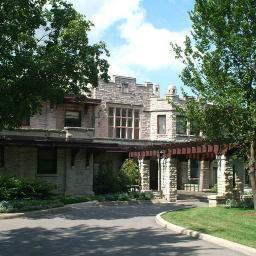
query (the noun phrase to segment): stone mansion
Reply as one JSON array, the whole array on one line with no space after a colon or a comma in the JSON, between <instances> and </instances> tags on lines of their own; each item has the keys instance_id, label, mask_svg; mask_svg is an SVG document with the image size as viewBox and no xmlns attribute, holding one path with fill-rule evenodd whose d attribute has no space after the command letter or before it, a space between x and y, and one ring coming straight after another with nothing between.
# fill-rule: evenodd
<instances>
[{"instance_id":1,"label":"stone mansion","mask_svg":"<svg viewBox=\"0 0 256 256\"><path fill-rule=\"evenodd\" d=\"M0 175L14 175L32 178L45 179L56 185L56 192L68 195L94 194L94 178L98 171L104 168L118 170L124 160L129 156L138 158L139 162L142 182L142 190L151 190L160 191L165 199L169 201L176 200L177 190L187 190L202 191L207 190L217 184L219 197L224 196L228 193L227 188L228 176L232 177L233 187L242 192L246 180L242 161L228 161L228 157L220 151L215 150L216 145L212 145L213 150L208 149L204 152L196 150L193 154L188 152L188 148L196 148L191 144L197 137L199 132L197 127L185 121L184 117L180 115L170 103L171 101L181 105L185 103L185 99L180 98L177 94L175 86L170 86L165 97L161 99L159 85L148 82L144 84L137 84L135 78L118 76L114 76L112 81L108 83L100 82L98 87L92 91L91 97L78 100L72 96L66 96L62 103L54 106L48 103L44 104L40 113L25 120L20 129L0 131ZM186 148L186 154L178 154L178 148ZM162 145L176 145L177 150L166 148Z\"/></svg>"}]
</instances>

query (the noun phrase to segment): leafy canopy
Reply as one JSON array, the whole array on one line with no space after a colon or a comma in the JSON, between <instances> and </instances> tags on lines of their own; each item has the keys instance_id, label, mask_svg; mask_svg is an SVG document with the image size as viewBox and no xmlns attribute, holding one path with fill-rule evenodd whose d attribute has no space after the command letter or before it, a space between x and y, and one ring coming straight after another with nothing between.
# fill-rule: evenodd
<instances>
[{"instance_id":1,"label":"leafy canopy","mask_svg":"<svg viewBox=\"0 0 256 256\"><path fill-rule=\"evenodd\" d=\"M62 100L64 95L71 92L77 95L88 91L88 85L98 86L98 77L108 81L108 64L104 57L108 55L105 44L101 42L94 44L89 44L87 34L90 30L92 24L74 9L72 5L63 0L3 0L0 4L0 115L0 129L19 126L23 118L34 114L40 111L42 102L47 101L55 102Z\"/></svg>"},{"instance_id":2,"label":"leafy canopy","mask_svg":"<svg viewBox=\"0 0 256 256\"><path fill-rule=\"evenodd\" d=\"M207 139L231 140L246 145L255 139L256 127L256 4L255 0L196 0L193 11L189 12L192 23L192 37L186 37L184 48L172 44L178 58L181 58L185 66L181 74L181 78L184 84L190 87L198 99L189 99L186 109L186 114L188 119L197 121Z\"/></svg>"},{"instance_id":3,"label":"leafy canopy","mask_svg":"<svg viewBox=\"0 0 256 256\"><path fill-rule=\"evenodd\" d=\"M187 37L185 41L185 45L184 49L176 45L172 45L178 57L182 59L185 66L181 74L181 78L185 85L190 87L198 99L190 99L185 108L185 112L188 119L196 121L199 125L205 137L210 140L216 139L222 141L234 142L239 148L238 153L245 157L252 188L254 200L254 207L256 210L256 98L256 0L196 0L193 11L189 14L192 22L192 37Z\"/></svg>"}]
</instances>

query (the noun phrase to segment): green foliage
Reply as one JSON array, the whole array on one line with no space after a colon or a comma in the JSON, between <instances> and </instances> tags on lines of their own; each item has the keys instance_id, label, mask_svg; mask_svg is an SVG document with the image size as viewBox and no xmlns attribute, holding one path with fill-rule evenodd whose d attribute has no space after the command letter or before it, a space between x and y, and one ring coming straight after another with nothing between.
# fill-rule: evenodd
<instances>
[{"instance_id":1,"label":"green foliage","mask_svg":"<svg viewBox=\"0 0 256 256\"><path fill-rule=\"evenodd\" d=\"M22 200L18 200L4 201L0 202L0 213L17 212L22 212L36 210L48 209L50 208L61 207L65 205L60 201L56 199L38 200L33 200L29 199L29 200L24 199Z\"/></svg>"},{"instance_id":2,"label":"green foliage","mask_svg":"<svg viewBox=\"0 0 256 256\"><path fill-rule=\"evenodd\" d=\"M134 160L128 159L126 160L125 160L120 170L121 171L113 171L111 164L107 164L101 165L100 169L95 176L94 183L94 192L97 194L108 194L112 193L128 192L130 186L133 185L138 185L139 183L139 177L140 177L138 165Z\"/></svg>"},{"instance_id":3,"label":"green foliage","mask_svg":"<svg viewBox=\"0 0 256 256\"><path fill-rule=\"evenodd\" d=\"M150 200L153 198L153 194L150 192L129 192L127 193L120 193L108 194L98 195L78 196L59 196L55 197L56 200L60 200L63 204L71 204L84 202L93 201L105 202L106 201L126 201L145 200Z\"/></svg>"},{"instance_id":4,"label":"green foliage","mask_svg":"<svg viewBox=\"0 0 256 256\"><path fill-rule=\"evenodd\" d=\"M128 186L131 185L140 185L140 176L138 163L136 160L132 159L126 159L122 165L120 170L120 174L126 182Z\"/></svg>"},{"instance_id":5,"label":"green foliage","mask_svg":"<svg viewBox=\"0 0 256 256\"><path fill-rule=\"evenodd\" d=\"M23 118L30 116L40 111L42 102L48 101L56 103L63 100L64 95L71 92L78 96L83 92L88 92L88 85L98 86L98 77L108 81L108 69L109 65L104 57L109 55L104 43L89 44L87 35L91 28L92 23L88 21L74 9L72 5L63 0L28 0L24 1L16 0L3 0L0 6L0 109L0 129L7 127L15 127L19 126Z\"/></svg>"},{"instance_id":6,"label":"green foliage","mask_svg":"<svg viewBox=\"0 0 256 256\"><path fill-rule=\"evenodd\" d=\"M23 178L0 176L0 200L10 200L27 198L34 199L39 199L48 198L51 194L52 189L53 191L53 186L50 184L44 181L40 180L31 180Z\"/></svg>"},{"instance_id":7,"label":"green foliage","mask_svg":"<svg viewBox=\"0 0 256 256\"><path fill-rule=\"evenodd\" d=\"M255 0L238 0L234 1L226 0L221 1L217 0L196 0L193 9L190 13L193 28L191 36L186 38L184 49L177 45L171 44L177 56L186 65L181 74L181 78L185 86L190 87L192 91L198 99L188 99L184 112L188 120L196 122L200 127L205 139L210 140L217 140L223 142L231 142L238 146L239 155L247 158L247 165L254 194L256 210L256 172L254 168L256 156L256 83L256 6Z\"/></svg>"},{"instance_id":8,"label":"green foliage","mask_svg":"<svg viewBox=\"0 0 256 256\"><path fill-rule=\"evenodd\" d=\"M241 208L248 209L253 209L254 207L253 197L251 194L251 197L246 197L248 196L243 197L239 203L239 207Z\"/></svg>"},{"instance_id":9,"label":"green foliage","mask_svg":"<svg viewBox=\"0 0 256 256\"><path fill-rule=\"evenodd\" d=\"M98 171L94 178L94 192L97 194L108 194L112 193L125 192L127 191L126 180L124 180L123 176L120 175L120 172L112 171L114 170L110 167L112 166L108 166L104 168L103 167Z\"/></svg>"},{"instance_id":10,"label":"green foliage","mask_svg":"<svg viewBox=\"0 0 256 256\"><path fill-rule=\"evenodd\" d=\"M93 197L91 196L59 196L55 198L59 199L63 204L73 204L78 203L85 202L93 200Z\"/></svg>"},{"instance_id":11,"label":"green foliage","mask_svg":"<svg viewBox=\"0 0 256 256\"><path fill-rule=\"evenodd\" d=\"M218 191L218 187L216 183L210 190L212 193L217 193Z\"/></svg>"}]
</instances>

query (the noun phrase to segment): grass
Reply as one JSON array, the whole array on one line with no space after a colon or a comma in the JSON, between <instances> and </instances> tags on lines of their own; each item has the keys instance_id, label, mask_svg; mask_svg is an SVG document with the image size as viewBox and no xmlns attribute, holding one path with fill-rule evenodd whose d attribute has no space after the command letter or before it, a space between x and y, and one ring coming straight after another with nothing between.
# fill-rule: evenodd
<instances>
[{"instance_id":1,"label":"grass","mask_svg":"<svg viewBox=\"0 0 256 256\"><path fill-rule=\"evenodd\" d=\"M228 209L223 207L219 207L215 208L198 208L186 209L170 212L164 213L161 217L167 221L193 230L212 235L245 245L256 248L256 212L252 210L248 210L237 208L232 208Z\"/></svg>"}]
</instances>

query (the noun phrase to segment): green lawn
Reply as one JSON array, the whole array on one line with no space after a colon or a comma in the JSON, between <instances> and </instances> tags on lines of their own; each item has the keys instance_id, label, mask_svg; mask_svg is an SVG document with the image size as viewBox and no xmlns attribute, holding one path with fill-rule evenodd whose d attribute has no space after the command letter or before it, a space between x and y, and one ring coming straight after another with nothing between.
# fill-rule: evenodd
<instances>
[{"instance_id":1,"label":"green lawn","mask_svg":"<svg viewBox=\"0 0 256 256\"><path fill-rule=\"evenodd\" d=\"M216 208L198 208L186 209L170 212L164 213L161 217L167 221L172 223L178 225L194 230L204 233L212 235L242 244L252 247L256 248L256 211L251 210L247 210L235 208L228 209L223 207L218 207Z\"/></svg>"}]
</instances>

